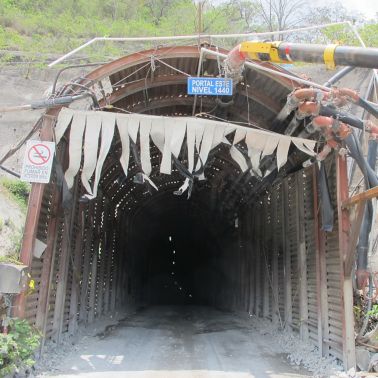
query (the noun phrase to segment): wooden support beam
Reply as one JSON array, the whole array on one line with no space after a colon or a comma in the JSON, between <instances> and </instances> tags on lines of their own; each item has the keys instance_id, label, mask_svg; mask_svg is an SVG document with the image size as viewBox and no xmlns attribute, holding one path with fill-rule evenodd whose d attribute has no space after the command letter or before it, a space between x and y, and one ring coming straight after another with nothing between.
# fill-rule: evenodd
<instances>
[{"instance_id":1,"label":"wooden support beam","mask_svg":"<svg viewBox=\"0 0 378 378\"><path fill-rule=\"evenodd\" d=\"M320 210L318 194L318 169L316 165L313 165L313 188L314 218L315 245L316 261L316 277L317 299L318 321L318 345L319 351L322 356L329 356L329 344L324 341L329 338L328 312L327 274L326 267L325 238L325 233L321 229Z\"/></svg>"},{"instance_id":2,"label":"wooden support beam","mask_svg":"<svg viewBox=\"0 0 378 378\"><path fill-rule=\"evenodd\" d=\"M85 225L84 216L84 204L79 204L78 216L76 221L80 225L76 232L75 248L72 271L73 282L72 283L70 302L69 319L68 331L70 335L74 335L77 331L78 327L78 304L80 293L81 284L80 286L81 276L81 266L83 258L84 230Z\"/></svg>"},{"instance_id":3,"label":"wooden support beam","mask_svg":"<svg viewBox=\"0 0 378 378\"><path fill-rule=\"evenodd\" d=\"M100 242L101 254L100 269L98 282L97 297L98 302L97 309L97 317L105 313L104 309L105 289L106 268L109 263L109 252L107 242L107 238L108 234L107 233L108 213L110 206L108 201L104 198L103 205L103 212L104 214L103 218L103 222L101 230L101 238Z\"/></svg>"},{"instance_id":4,"label":"wooden support beam","mask_svg":"<svg viewBox=\"0 0 378 378\"><path fill-rule=\"evenodd\" d=\"M345 208L350 207L358 203L367 201L367 200L378 197L378 186L375 187L360 193L352 197L344 199L342 203L342 207Z\"/></svg>"},{"instance_id":5,"label":"wooden support beam","mask_svg":"<svg viewBox=\"0 0 378 378\"><path fill-rule=\"evenodd\" d=\"M93 241L93 226L95 213L94 212L94 205L92 202L89 206L87 218L85 222L85 231L84 235L85 240L83 252L84 252L83 266L81 290L80 291L80 301L79 318L79 322L87 322L87 312L88 310L87 305L89 289L90 260L91 258L91 249Z\"/></svg>"},{"instance_id":6,"label":"wooden support beam","mask_svg":"<svg viewBox=\"0 0 378 378\"><path fill-rule=\"evenodd\" d=\"M300 336L302 340L308 340L308 306L307 283L307 256L304 231L304 194L302 173L301 171L296 174L296 210L297 208L296 216L296 226L297 244L298 262L299 284L299 300L300 332Z\"/></svg>"},{"instance_id":7,"label":"wooden support beam","mask_svg":"<svg viewBox=\"0 0 378 378\"><path fill-rule=\"evenodd\" d=\"M279 322L280 318L279 305L279 299L278 276L278 240L277 229L276 225L278 222L278 211L277 194L276 187L271 195L271 227L272 243L273 243L271 252L272 256L272 312L272 319L273 323L277 326Z\"/></svg>"},{"instance_id":8,"label":"wooden support beam","mask_svg":"<svg viewBox=\"0 0 378 378\"><path fill-rule=\"evenodd\" d=\"M116 303L116 296L117 292L120 273L119 274L120 268L120 255L119 240L117 237L117 229L120 233L120 224L118 223L113 235L112 246L112 252L114 265L112 268L111 290L110 299L110 309L111 313L115 313Z\"/></svg>"},{"instance_id":9,"label":"wooden support beam","mask_svg":"<svg viewBox=\"0 0 378 378\"><path fill-rule=\"evenodd\" d=\"M346 276L351 276L353 267L355 263L356 251L358 240L365 209L366 199L356 203L355 217L351 223L351 227L348 246L346 251L346 255L344 257L344 272Z\"/></svg>"},{"instance_id":10,"label":"wooden support beam","mask_svg":"<svg viewBox=\"0 0 378 378\"><path fill-rule=\"evenodd\" d=\"M344 200L343 200L341 208L343 215L347 209L351 210L352 207L355 206L355 213L354 220L350 219L351 227L349 238L348 247L345 252L344 259L344 272L346 276L351 275L353 267L355 260L355 254L364 213L366 201L378 197L378 186L353 196Z\"/></svg>"},{"instance_id":11,"label":"wooden support beam","mask_svg":"<svg viewBox=\"0 0 378 378\"><path fill-rule=\"evenodd\" d=\"M106 278L104 288L104 312L105 314L109 312L110 306L111 276L112 272L113 254L112 246L113 240L113 233L111 228L107 227L105 242L104 242L107 259L106 274Z\"/></svg>"},{"instance_id":12,"label":"wooden support beam","mask_svg":"<svg viewBox=\"0 0 378 378\"><path fill-rule=\"evenodd\" d=\"M288 182L287 178L283 180L282 193L282 207L283 211L282 234L282 241L284 257L284 295L285 321L285 325L291 327L292 323L292 292L291 269L291 264L290 241L288 235L288 225L287 221L289 218L288 190Z\"/></svg>"},{"instance_id":13,"label":"wooden support beam","mask_svg":"<svg viewBox=\"0 0 378 378\"><path fill-rule=\"evenodd\" d=\"M102 202L98 201L97 206L95 222L95 228L93 246L93 250L91 267L89 300L88 309L88 323L93 323L96 313L96 302L98 271L99 250L101 234L101 226L100 221L103 208L102 206Z\"/></svg>"},{"instance_id":14,"label":"wooden support beam","mask_svg":"<svg viewBox=\"0 0 378 378\"><path fill-rule=\"evenodd\" d=\"M91 268L91 279L89 297L88 314L87 321L89 324L92 323L95 317L95 308L96 292L97 270L98 248L98 240L95 239L94 248L92 259ZM98 237L97 235L96 238Z\"/></svg>"},{"instance_id":15,"label":"wooden support beam","mask_svg":"<svg viewBox=\"0 0 378 378\"><path fill-rule=\"evenodd\" d=\"M61 246L61 252L59 262L57 282L55 302L54 308L53 327L53 333L52 337L58 344L60 341L64 318L64 308L66 296L67 278L68 274L70 249L70 231L71 223L66 215L64 223L64 227Z\"/></svg>"},{"instance_id":16,"label":"wooden support beam","mask_svg":"<svg viewBox=\"0 0 378 378\"><path fill-rule=\"evenodd\" d=\"M352 279L350 274L346 275L344 263L348 250L350 223L348 211L341 206L348 198L348 189L347 166L346 158L341 156L337 156L336 161L337 183L337 193L338 215L339 231L338 229L340 255L341 275L342 312L343 332L343 358L344 368L348 369L356 367L355 343L354 336L353 292Z\"/></svg>"},{"instance_id":17,"label":"wooden support beam","mask_svg":"<svg viewBox=\"0 0 378 378\"><path fill-rule=\"evenodd\" d=\"M256 237L255 231L256 219L253 215L253 208L250 206L247 212L248 225L247 236L248 249L247 251L249 258L249 305L248 310L249 314L255 313L255 308L254 310L256 293L255 290L255 275L256 270L255 251L255 245L254 240Z\"/></svg>"},{"instance_id":18,"label":"wooden support beam","mask_svg":"<svg viewBox=\"0 0 378 378\"><path fill-rule=\"evenodd\" d=\"M269 274L270 276L269 265L269 250L267 246L268 231L266 226L267 222L267 210L266 197L263 202L262 217L264 227L262 229L260 244L261 246L261 258L262 272L264 272L263 277L263 295L262 312L262 316L267 319L269 315L270 305L269 291L270 289L270 282Z\"/></svg>"},{"instance_id":19,"label":"wooden support beam","mask_svg":"<svg viewBox=\"0 0 378 378\"><path fill-rule=\"evenodd\" d=\"M254 252L255 258L255 293L254 314L259 317L262 316L262 303L261 305L262 297L261 272L262 272L261 245L261 239L262 235L261 228L262 221L261 216L257 216L255 215L262 210L259 204L254 206L254 210L256 214L251 214L256 218L255 225Z\"/></svg>"},{"instance_id":20,"label":"wooden support beam","mask_svg":"<svg viewBox=\"0 0 378 378\"><path fill-rule=\"evenodd\" d=\"M54 248L56 236L56 232L58 221L57 213L60 199L58 189L54 183L54 187L52 188L53 194L51 209L51 215L47 230L47 237L46 248L43 254L43 263L41 275L41 283L39 291L38 300L36 319L36 326L42 333L42 338L45 338L45 325L48 312L48 302L51 284L52 267L54 260Z\"/></svg>"},{"instance_id":21,"label":"wooden support beam","mask_svg":"<svg viewBox=\"0 0 378 378\"><path fill-rule=\"evenodd\" d=\"M76 282L74 277L71 277L72 282L68 282L69 272L70 265L74 276L75 272L75 266L71 266L74 260L73 256L72 239L74 234L75 224L75 220L78 216L80 214L79 207L75 205L80 194L79 183L77 178L73 191L73 208L70 214L66 214L64 217L64 227L61 245L61 251L58 274L53 324L54 335L53 336L58 343L61 341L62 334L64 330L66 320L65 315L66 310L65 307L67 298L67 288L69 284L75 286ZM64 209L60 210L64 213ZM69 298L69 302L71 302L71 298ZM68 153L67 148L65 153ZM68 325L70 320L68 319Z\"/></svg>"},{"instance_id":22,"label":"wooden support beam","mask_svg":"<svg viewBox=\"0 0 378 378\"><path fill-rule=\"evenodd\" d=\"M28 202L28 207L25 224L20 254L20 262L30 268L32 263L34 246L37 233L40 213L44 190L46 184L34 183L33 182ZM40 134L40 139L43 141L51 141L53 137L53 127L56 120L55 116L44 115L43 118ZM25 315L26 295L27 293L23 292L16 296L14 304L13 315L22 319Z\"/></svg>"}]
</instances>

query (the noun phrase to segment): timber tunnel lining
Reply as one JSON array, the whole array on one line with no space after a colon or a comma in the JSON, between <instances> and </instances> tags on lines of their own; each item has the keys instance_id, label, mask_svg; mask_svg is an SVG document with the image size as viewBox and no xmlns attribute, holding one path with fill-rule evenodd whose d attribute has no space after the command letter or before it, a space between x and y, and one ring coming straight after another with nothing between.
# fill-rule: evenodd
<instances>
[{"instance_id":1,"label":"timber tunnel lining","mask_svg":"<svg viewBox=\"0 0 378 378\"><path fill-rule=\"evenodd\" d=\"M160 191L151 195L148 187L133 183L133 177L139 170L134 158L130 158L130 173L125 179L119 162L120 150L119 136L116 135L102 171L97 198L88 203L80 202L84 190L79 179L75 179L72 208L64 214L56 177L44 188L36 237L48 245L41 259L33 258L31 273L36 285L35 292L26 297L25 317L42 329L46 339L60 340L65 333L74 334L79 324L87 324L103 314L131 305L171 302L195 302L269 318L276 324L287 325L318 346L324 354L343 358L343 330L337 221L332 232L318 235L314 232L319 221L314 193L317 184L313 168L301 169L305 156L293 148L289 153L288 162L275 177L273 181L256 179L242 174L223 146L217 147L205 169L206 181L196 183L190 199L173 196L172 192L182 184L182 176L175 166L170 176L158 174L161 155L156 147L151 148L152 179ZM186 95L185 78L163 63L152 74L148 68L155 51L126 57L94 70L81 83L104 88L106 82L112 86L113 92L104 95L100 102L104 110L184 117L192 115L193 99ZM287 79L279 79L248 69L238 87L232 104L226 109L218 109L220 117L230 122L247 122L261 128L282 132L287 125L273 122L291 85ZM157 56L168 64L190 75L195 75L198 63L198 48L181 47L159 50ZM57 155L65 170L68 165L68 132L58 146ZM333 160L329 158L329 183L334 207L336 202L336 168ZM197 102L200 113L210 113L216 104L215 100L204 97ZM207 59L203 70L210 76L218 74L217 59ZM168 239L170 235L177 244L177 260L173 260ZM323 244L323 256L316 255L319 239ZM162 265L177 262L176 271ZM76 90L73 83L59 92ZM324 308L320 328L318 310ZM129 87L124 79L131 75L133 80ZM172 271L178 280L168 276ZM320 282L319 276L328 277ZM51 110L48 116L56 116Z\"/></svg>"}]
</instances>

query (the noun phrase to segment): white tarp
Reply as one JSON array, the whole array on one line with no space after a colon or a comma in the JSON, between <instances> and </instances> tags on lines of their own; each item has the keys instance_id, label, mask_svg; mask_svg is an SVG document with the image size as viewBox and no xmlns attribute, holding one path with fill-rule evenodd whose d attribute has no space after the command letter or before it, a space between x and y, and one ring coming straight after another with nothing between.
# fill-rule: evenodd
<instances>
[{"instance_id":1,"label":"white tarp","mask_svg":"<svg viewBox=\"0 0 378 378\"><path fill-rule=\"evenodd\" d=\"M83 167L81 176L83 185L88 193L87 197L91 199L96 197L102 169L113 139L116 125L119 133L122 149L120 163L126 176L128 171L130 150L130 140L135 144L139 143L141 168L144 179L157 189L149 177L152 171L150 154L151 140L162 153L162 159L160 167L160 173L171 174L172 160L172 154L177 160L184 145L188 159L188 171L192 173L199 170L201 166L206 164L210 151L222 142L230 146L230 155L243 173L249 170L252 175L262 176L259 167L260 161L264 156L273 154L276 150L276 161L278 170L287 162L288 152L292 143L301 151L311 156L315 156L314 150L316 141L288 136L258 129L252 129L229 123L191 117L168 117L95 111L82 111L63 108L59 114L55 130L56 144L60 141L70 124L69 166L65 174L68 186L72 187L74 178L80 167L82 150L84 155ZM236 145L243 141L247 147L247 153L242 152ZM187 178L178 192L183 192L190 186ZM235 131L232 144L224 137ZM199 178L205 179L203 172ZM93 182L93 188L89 182Z\"/></svg>"}]
</instances>

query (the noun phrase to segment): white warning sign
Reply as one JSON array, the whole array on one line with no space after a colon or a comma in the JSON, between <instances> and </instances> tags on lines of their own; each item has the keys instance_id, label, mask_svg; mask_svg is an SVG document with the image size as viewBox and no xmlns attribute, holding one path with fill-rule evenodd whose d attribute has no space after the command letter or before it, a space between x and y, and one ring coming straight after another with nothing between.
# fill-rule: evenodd
<instances>
[{"instance_id":1,"label":"white warning sign","mask_svg":"<svg viewBox=\"0 0 378 378\"><path fill-rule=\"evenodd\" d=\"M23 181L39 183L48 183L50 179L52 164L55 151L55 143L51 142L28 140L26 147L21 176L21 180Z\"/></svg>"}]
</instances>

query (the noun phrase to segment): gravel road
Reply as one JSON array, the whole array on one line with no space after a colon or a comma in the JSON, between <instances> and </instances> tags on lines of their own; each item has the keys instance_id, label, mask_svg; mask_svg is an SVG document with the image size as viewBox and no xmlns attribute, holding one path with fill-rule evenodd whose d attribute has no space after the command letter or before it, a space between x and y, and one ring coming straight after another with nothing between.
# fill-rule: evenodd
<instances>
[{"instance_id":1,"label":"gravel road","mask_svg":"<svg viewBox=\"0 0 378 378\"><path fill-rule=\"evenodd\" d=\"M147 308L121 320L117 326L111 327L96 337L88 338L76 348L60 359L59 363L52 372L45 372L40 376L77 377L91 377L196 378L220 377L235 378L251 378L306 377L310 374L288 364L285 353L282 353L269 335L263 335L251 325L248 318L243 318L231 313L204 307L184 306L160 306Z\"/></svg>"}]
</instances>

